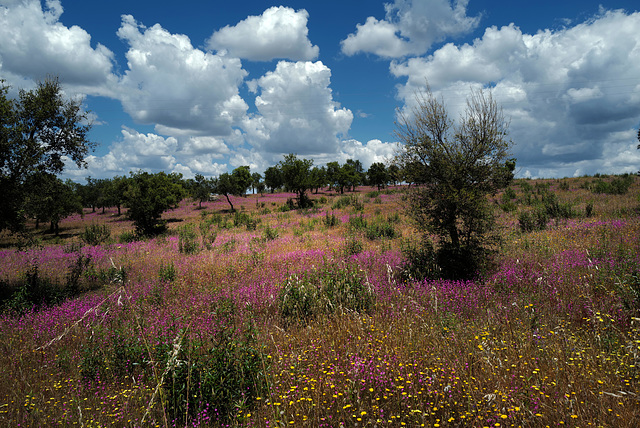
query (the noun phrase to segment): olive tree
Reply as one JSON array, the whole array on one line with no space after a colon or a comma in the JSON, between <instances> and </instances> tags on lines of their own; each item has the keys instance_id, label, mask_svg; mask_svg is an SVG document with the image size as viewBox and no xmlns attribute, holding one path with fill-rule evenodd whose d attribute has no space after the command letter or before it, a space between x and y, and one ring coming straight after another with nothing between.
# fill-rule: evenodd
<instances>
[{"instance_id":1,"label":"olive tree","mask_svg":"<svg viewBox=\"0 0 640 428\"><path fill-rule=\"evenodd\" d=\"M431 254L437 267L430 272L449 278L461 278L473 276L484 267L494 237L491 233L495 224L489 197L508 185L512 179L516 161L510 158L511 141L507 139L509 123L489 91L473 90L467 100L466 109L457 123L450 119L444 101L435 97L429 88L415 95L415 105L410 114L400 114L396 132L401 144L395 159L403 170L409 166L420 178L421 185L414 187L409 194L408 212L425 237L423 244L432 249L428 234L437 236L436 249Z\"/></svg>"}]
</instances>

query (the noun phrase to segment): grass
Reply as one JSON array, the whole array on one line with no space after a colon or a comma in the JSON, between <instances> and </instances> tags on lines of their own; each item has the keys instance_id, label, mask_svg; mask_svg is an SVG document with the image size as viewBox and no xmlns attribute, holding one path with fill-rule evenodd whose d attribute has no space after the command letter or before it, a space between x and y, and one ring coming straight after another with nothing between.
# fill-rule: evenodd
<instances>
[{"instance_id":1,"label":"grass","mask_svg":"<svg viewBox=\"0 0 640 428\"><path fill-rule=\"evenodd\" d=\"M65 219L59 239L37 231L41 245L18 251L14 237L2 236L0 279L4 311L0 317L0 370L0 426L311 426L400 426L459 427L634 426L640 418L640 221L638 211L640 186L634 181L625 195L592 193L586 177L558 180L517 180L507 198L516 209L497 211L503 245L492 272L479 281L402 280L402 247L415 233L406 217L397 215L402 203L402 188L374 195L381 203L366 203L356 211L351 203L361 201L371 189L366 187L347 199L330 191L311 196L328 200L316 211L283 213L261 206L281 207L292 194L277 194L233 199L241 215L226 212L227 202L204 203L201 211L188 200L164 217L172 219L168 235L147 241L117 242L133 225L110 211ZM36 265L40 287L60 289L72 281L78 293L25 308L18 315L5 305L32 277ZM518 217L541 203L543 188L555 195L560 206L572 206L574 217L552 219L543 230L521 231ZM97 225L107 225L110 235L97 245L87 245L80 239L87 227L100 231ZM299 302L289 308L283 302L287 287L295 292ZM370 229L377 224L393 225L394 235ZM498 194L495 207L505 201ZM199 251L184 251L196 244Z\"/></svg>"}]
</instances>

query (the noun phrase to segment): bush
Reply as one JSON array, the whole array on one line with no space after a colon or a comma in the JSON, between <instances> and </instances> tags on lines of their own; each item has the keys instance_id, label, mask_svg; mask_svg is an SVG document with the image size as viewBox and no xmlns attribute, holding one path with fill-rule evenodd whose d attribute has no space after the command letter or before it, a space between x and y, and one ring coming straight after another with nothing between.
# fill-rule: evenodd
<instances>
[{"instance_id":1,"label":"bush","mask_svg":"<svg viewBox=\"0 0 640 428\"><path fill-rule=\"evenodd\" d=\"M87 244L87 245L96 246L106 242L109 240L111 233L110 228L106 225L100 225L95 223L85 227L80 236L81 240Z\"/></svg>"},{"instance_id":2,"label":"bush","mask_svg":"<svg viewBox=\"0 0 640 428\"><path fill-rule=\"evenodd\" d=\"M426 240L420 244L413 243L409 241L403 243L401 249L402 254L405 260L401 268L401 274L404 280L408 281L426 279L438 279L441 275L441 270L438 265L436 252L431 241Z\"/></svg>"},{"instance_id":3,"label":"bush","mask_svg":"<svg viewBox=\"0 0 640 428\"><path fill-rule=\"evenodd\" d=\"M350 235L345 242L345 246L344 250L345 256L351 256L359 254L363 251L363 245L361 241L354 236Z\"/></svg>"},{"instance_id":4,"label":"bush","mask_svg":"<svg viewBox=\"0 0 640 428\"><path fill-rule=\"evenodd\" d=\"M175 267L172 261L166 264L162 263L158 271L158 276L161 281L171 283L176 279L177 275Z\"/></svg>"},{"instance_id":5,"label":"bush","mask_svg":"<svg viewBox=\"0 0 640 428\"><path fill-rule=\"evenodd\" d=\"M274 228L271 227L267 225L264 229L263 232L263 239L266 241L271 241L277 239L279 236L278 231Z\"/></svg>"},{"instance_id":6,"label":"bush","mask_svg":"<svg viewBox=\"0 0 640 428\"><path fill-rule=\"evenodd\" d=\"M351 229L356 230L363 230L367 228L367 221L365 220L363 215L359 215L361 216L350 216L348 222L349 225Z\"/></svg>"},{"instance_id":7,"label":"bush","mask_svg":"<svg viewBox=\"0 0 640 428\"><path fill-rule=\"evenodd\" d=\"M188 223L178 228L178 232L179 240L178 245L180 253L191 255L196 254L200 251L200 245L198 241L198 236L195 230L195 226L191 223Z\"/></svg>"},{"instance_id":8,"label":"bush","mask_svg":"<svg viewBox=\"0 0 640 428\"><path fill-rule=\"evenodd\" d=\"M138 237L136 233L131 231L127 231L122 233L121 233L118 238L118 242L122 244L124 244L134 242L138 240Z\"/></svg>"},{"instance_id":9,"label":"bush","mask_svg":"<svg viewBox=\"0 0 640 428\"><path fill-rule=\"evenodd\" d=\"M308 272L300 276L293 275L288 278L282 288L278 298L279 312L283 319L288 323L305 322L321 314L330 314L340 311L348 310L363 313L371 313L375 305L375 293L371 285L357 268L349 265L343 265L335 269L326 268L320 271Z\"/></svg>"},{"instance_id":10,"label":"bush","mask_svg":"<svg viewBox=\"0 0 640 428\"><path fill-rule=\"evenodd\" d=\"M619 195L626 194L630 186L634 180L633 176L626 174L620 177L615 177L612 181L608 182L601 180L602 179L597 180L592 184L591 189L593 193L609 194L614 195Z\"/></svg>"},{"instance_id":11,"label":"bush","mask_svg":"<svg viewBox=\"0 0 640 428\"><path fill-rule=\"evenodd\" d=\"M537 230L544 230L546 227L549 220L549 217L546 210L542 209L536 209L532 211L524 211L519 214L519 225L521 232L531 232Z\"/></svg>"},{"instance_id":12,"label":"bush","mask_svg":"<svg viewBox=\"0 0 640 428\"><path fill-rule=\"evenodd\" d=\"M244 413L251 407L258 396L262 395L266 387L265 374L265 358L257 343L252 330L248 327L240 337L236 337L234 329L224 329L218 333L213 343L186 338L182 342L176 357L176 363L166 378L163 387L166 393L167 401L166 410L171 419L179 425L185 425L196 416L204 413L218 423L227 423L240 413Z\"/></svg>"},{"instance_id":13,"label":"bush","mask_svg":"<svg viewBox=\"0 0 640 428\"><path fill-rule=\"evenodd\" d=\"M328 227L333 227L337 225L339 221L337 217L336 217L332 212L330 216L328 212L325 212L325 217L323 221L325 226Z\"/></svg>"},{"instance_id":14,"label":"bush","mask_svg":"<svg viewBox=\"0 0 640 428\"><path fill-rule=\"evenodd\" d=\"M392 239L396 237L397 233L393 225L387 222L376 222L371 224L366 227L365 234L368 239L373 240L384 238Z\"/></svg>"}]
</instances>

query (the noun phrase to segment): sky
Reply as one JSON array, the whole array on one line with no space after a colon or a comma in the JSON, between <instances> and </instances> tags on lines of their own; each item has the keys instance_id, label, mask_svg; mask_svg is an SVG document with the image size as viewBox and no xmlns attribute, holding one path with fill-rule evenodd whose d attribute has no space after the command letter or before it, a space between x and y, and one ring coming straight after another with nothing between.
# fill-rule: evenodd
<instances>
[{"instance_id":1,"label":"sky","mask_svg":"<svg viewBox=\"0 0 640 428\"><path fill-rule=\"evenodd\" d=\"M0 0L0 75L13 96L49 77L58 77L67 98L80 99L93 124L89 138L99 144L87 158L88 169L79 169L70 161L62 177L81 182L87 177L108 178L138 170L176 172L189 179L199 173L209 178L248 164L253 172L262 172L290 153L313 160L315 165L358 158L367 169L371 163L389 161L397 148L396 125L399 112L410 112L415 103L415 94L429 86L434 95L444 102L453 121L461 117L471 90L484 89L490 91L508 119L518 177L563 177L639 171L640 167L637 132L640 121L640 14L637 0L613 0L602 3L589 0L546 1L515 3L499 0L300 1L248 1L184 0L180 2L154 1Z\"/></svg>"}]
</instances>

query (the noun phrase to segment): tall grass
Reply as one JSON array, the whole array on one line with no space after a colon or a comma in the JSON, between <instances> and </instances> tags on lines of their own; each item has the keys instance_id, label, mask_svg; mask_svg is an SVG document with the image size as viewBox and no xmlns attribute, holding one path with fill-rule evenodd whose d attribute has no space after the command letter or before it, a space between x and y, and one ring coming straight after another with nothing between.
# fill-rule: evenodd
<instances>
[{"instance_id":1,"label":"tall grass","mask_svg":"<svg viewBox=\"0 0 640 428\"><path fill-rule=\"evenodd\" d=\"M15 310L6 306L0 318L0 370L0 426L303 426L316 427L363 426L593 426L632 427L640 418L640 231L638 185L632 182L626 194L595 193L581 185L591 179L577 178L556 189L556 181L516 181L507 199L516 209L497 212L503 235L493 269L475 281L436 280L435 263L410 243L418 234L399 212L402 192L376 194L381 203L346 204L328 211L264 211L251 197L238 199L241 214L225 214L225 204L209 204L206 216L187 203L171 214L173 233L152 240L116 243L107 241L94 246L71 246L69 241L22 250L11 248L0 250L0 293L9 302L28 285L34 297L75 285L74 293ZM591 212L547 222L544 229L519 227L520 215L545 206L550 194L556 195L551 207L570 207L575 213ZM120 235L131 229L104 216L99 218ZM290 195L261 196L266 203L282 206ZM73 219L78 235L97 218L88 216L85 225ZM193 241L198 251L186 251Z\"/></svg>"}]
</instances>

